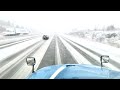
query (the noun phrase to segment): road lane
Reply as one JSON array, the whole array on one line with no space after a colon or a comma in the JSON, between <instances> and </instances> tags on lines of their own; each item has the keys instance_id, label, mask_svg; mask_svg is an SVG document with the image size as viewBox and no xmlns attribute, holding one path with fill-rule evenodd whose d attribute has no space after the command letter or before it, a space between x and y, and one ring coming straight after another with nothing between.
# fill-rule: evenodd
<instances>
[{"instance_id":1,"label":"road lane","mask_svg":"<svg viewBox=\"0 0 120 90\"><path fill-rule=\"evenodd\" d=\"M88 61L85 57L84 59L84 56L83 56L73 47L63 39L60 37L59 37L67 49L75 60L78 64L90 64L91 66L91 63L89 61L89 59Z\"/></svg>"},{"instance_id":2,"label":"road lane","mask_svg":"<svg viewBox=\"0 0 120 90\"><path fill-rule=\"evenodd\" d=\"M66 48L60 39L57 37L59 49L60 53L61 61L63 64L77 64L76 60L74 59L70 53Z\"/></svg>"},{"instance_id":3,"label":"road lane","mask_svg":"<svg viewBox=\"0 0 120 90\"><path fill-rule=\"evenodd\" d=\"M42 68L46 66L55 65L55 37L53 37L53 38L44 56L38 68L38 69Z\"/></svg>"}]
</instances>

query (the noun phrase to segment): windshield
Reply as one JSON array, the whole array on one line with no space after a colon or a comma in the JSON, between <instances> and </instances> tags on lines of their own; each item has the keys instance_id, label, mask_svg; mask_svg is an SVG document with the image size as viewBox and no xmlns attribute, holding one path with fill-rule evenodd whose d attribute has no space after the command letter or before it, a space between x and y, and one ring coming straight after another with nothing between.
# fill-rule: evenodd
<instances>
[{"instance_id":1,"label":"windshield","mask_svg":"<svg viewBox=\"0 0 120 90\"><path fill-rule=\"evenodd\" d=\"M28 77L28 76L32 74L31 69L32 71L32 67L28 66L26 63L26 58L29 57L35 57L36 63L35 61L34 70L36 71L45 67L53 65L73 64L88 65L92 65L101 67L101 63L100 58L102 55L106 55L110 58L108 63L104 63L102 67L118 72L120 72L120 20L119 15L120 17L120 11L0 11L0 79L24 79ZM114 77L114 78L119 77L120 77L120 74L116 73ZM100 75L104 75L103 71ZM93 71L97 73L96 69Z\"/></svg>"}]
</instances>

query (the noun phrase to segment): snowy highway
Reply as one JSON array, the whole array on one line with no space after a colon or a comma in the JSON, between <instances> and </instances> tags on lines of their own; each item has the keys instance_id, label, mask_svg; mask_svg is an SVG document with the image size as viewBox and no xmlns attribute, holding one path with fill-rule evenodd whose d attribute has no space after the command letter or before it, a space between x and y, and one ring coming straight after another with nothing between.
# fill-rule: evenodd
<instances>
[{"instance_id":1,"label":"snowy highway","mask_svg":"<svg viewBox=\"0 0 120 90\"><path fill-rule=\"evenodd\" d=\"M109 55L110 57L110 62L103 65L113 70L120 71L120 49L110 46L102 44L95 42L93 42L79 38L70 36L68 35L51 35L48 40L43 40L41 36L39 36L29 37L29 38L14 42L9 43L5 43L5 44L0 46L0 79L24 79L28 77L32 72L31 71L32 67L28 66L26 63L26 58L29 57L35 57L36 61L35 70L37 70L46 66L61 64L88 64L100 66L100 56L103 55Z\"/></svg>"}]
</instances>

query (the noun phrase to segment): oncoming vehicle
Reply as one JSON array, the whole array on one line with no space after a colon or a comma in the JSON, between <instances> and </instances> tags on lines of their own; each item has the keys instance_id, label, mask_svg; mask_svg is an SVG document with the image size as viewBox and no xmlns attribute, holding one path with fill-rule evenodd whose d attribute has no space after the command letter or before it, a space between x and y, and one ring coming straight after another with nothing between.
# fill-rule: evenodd
<instances>
[{"instance_id":1,"label":"oncoming vehicle","mask_svg":"<svg viewBox=\"0 0 120 90\"><path fill-rule=\"evenodd\" d=\"M49 36L45 35L43 35L43 40L48 40L49 38Z\"/></svg>"},{"instance_id":2,"label":"oncoming vehicle","mask_svg":"<svg viewBox=\"0 0 120 90\"><path fill-rule=\"evenodd\" d=\"M101 66L90 65L82 64L69 64L53 65L44 67L36 71L34 71L34 66L36 62L35 63L35 58L33 57L28 57L26 60L27 64L33 66L32 69L32 75L28 76L27 80L28 79L114 79L112 78L116 79L120 78L120 72L108 69L108 68L103 67L103 63L108 63L109 61L109 56L104 55L100 57Z\"/></svg>"}]
</instances>

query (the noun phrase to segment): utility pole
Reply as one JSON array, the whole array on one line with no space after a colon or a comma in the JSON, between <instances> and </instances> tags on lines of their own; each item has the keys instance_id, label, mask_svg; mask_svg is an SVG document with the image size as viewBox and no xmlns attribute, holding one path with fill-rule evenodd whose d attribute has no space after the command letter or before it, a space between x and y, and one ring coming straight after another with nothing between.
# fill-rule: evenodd
<instances>
[{"instance_id":1,"label":"utility pole","mask_svg":"<svg viewBox=\"0 0 120 90\"><path fill-rule=\"evenodd\" d=\"M16 34L16 25L13 24L13 26L15 34Z\"/></svg>"},{"instance_id":2,"label":"utility pole","mask_svg":"<svg viewBox=\"0 0 120 90\"><path fill-rule=\"evenodd\" d=\"M14 31L16 35L16 28L14 26Z\"/></svg>"}]
</instances>

